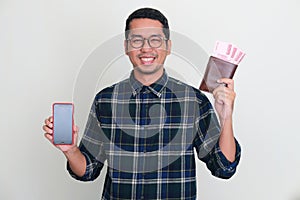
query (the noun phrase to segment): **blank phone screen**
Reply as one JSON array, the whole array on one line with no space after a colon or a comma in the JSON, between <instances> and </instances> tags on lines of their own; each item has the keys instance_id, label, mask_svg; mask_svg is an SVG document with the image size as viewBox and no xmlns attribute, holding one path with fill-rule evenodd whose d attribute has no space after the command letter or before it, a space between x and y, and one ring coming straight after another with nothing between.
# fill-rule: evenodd
<instances>
[{"instance_id":1,"label":"blank phone screen","mask_svg":"<svg viewBox=\"0 0 300 200\"><path fill-rule=\"evenodd\" d=\"M57 103L53 105L54 131L53 140L54 144L72 144L72 136L73 130L72 132L73 110L73 105L71 104L61 104Z\"/></svg>"}]
</instances>

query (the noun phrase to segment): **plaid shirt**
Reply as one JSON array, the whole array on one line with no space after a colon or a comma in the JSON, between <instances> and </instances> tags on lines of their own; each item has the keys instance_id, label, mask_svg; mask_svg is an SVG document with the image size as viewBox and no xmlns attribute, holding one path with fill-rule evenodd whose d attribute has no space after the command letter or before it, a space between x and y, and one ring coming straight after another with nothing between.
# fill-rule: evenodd
<instances>
[{"instance_id":1,"label":"plaid shirt","mask_svg":"<svg viewBox=\"0 0 300 200\"><path fill-rule=\"evenodd\" d=\"M234 162L229 162L222 153L219 146L220 127L212 106L206 96L198 90L170 77L166 73L155 83L145 87L133 77L133 72L129 78L103 90L97 94L91 109L85 131L79 147L86 159L87 164L86 171L83 177L79 177L74 174L68 164L67 167L71 175L75 178L82 181L91 181L98 177L105 161L107 161L107 171L102 199L126 200L137 199L184 199L188 200L196 199L196 178L194 149L196 150L198 158L204 162L213 175L222 178L229 178L235 173L240 157L240 147L236 140L236 157Z\"/></svg>"}]
</instances>

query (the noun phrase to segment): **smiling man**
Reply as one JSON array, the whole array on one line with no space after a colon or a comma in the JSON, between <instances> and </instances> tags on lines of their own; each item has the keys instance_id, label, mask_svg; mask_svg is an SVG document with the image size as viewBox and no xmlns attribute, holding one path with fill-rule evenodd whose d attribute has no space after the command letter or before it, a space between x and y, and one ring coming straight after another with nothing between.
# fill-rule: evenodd
<instances>
[{"instance_id":1,"label":"smiling man","mask_svg":"<svg viewBox=\"0 0 300 200\"><path fill-rule=\"evenodd\" d=\"M135 199L184 199L189 200L196 199L196 170L194 150L196 150L198 158L203 161L214 176L227 179L235 173L240 157L240 147L234 137L232 125L232 115L235 96L233 80L224 78L220 80L220 86L214 90L215 107L219 117L220 123L211 104L204 94L197 89L168 76L164 68L164 63L171 50L171 42L168 22L164 15L157 10L149 8L143 8L131 13L126 22L124 49L134 67L129 78L104 89L97 94L92 105L85 131L79 146L75 143L69 146L63 145L56 145L65 155L68 161L67 168L73 177L82 181L91 181L97 178L106 160L108 164L102 199L128 200ZM43 127L46 137L52 142L53 117L48 117ZM75 136L77 139L77 128L75 128Z\"/></svg>"},{"instance_id":2,"label":"smiling man","mask_svg":"<svg viewBox=\"0 0 300 200\"><path fill-rule=\"evenodd\" d=\"M132 20L129 24L129 28L127 31L127 38L124 45L125 45L126 53L129 57L134 69L133 73L134 73L135 78L145 85L149 85L159 79L163 74L163 66L167 56L170 54L171 45L171 41L165 35L163 31L164 29L160 21L146 18L137 18Z\"/></svg>"}]
</instances>

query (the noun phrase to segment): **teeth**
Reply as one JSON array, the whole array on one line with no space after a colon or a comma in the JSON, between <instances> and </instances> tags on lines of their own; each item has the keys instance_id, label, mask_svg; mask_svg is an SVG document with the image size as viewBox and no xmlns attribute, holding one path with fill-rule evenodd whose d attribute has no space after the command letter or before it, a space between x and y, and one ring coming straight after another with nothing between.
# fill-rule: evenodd
<instances>
[{"instance_id":1,"label":"teeth","mask_svg":"<svg viewBox=\"0 0 300 200\"><path fill-rule=\"evenodd\" d=\"M141 58L141 60L145 62L149 62L154 60L154 58Z\"/></svg>"}]
</instances>

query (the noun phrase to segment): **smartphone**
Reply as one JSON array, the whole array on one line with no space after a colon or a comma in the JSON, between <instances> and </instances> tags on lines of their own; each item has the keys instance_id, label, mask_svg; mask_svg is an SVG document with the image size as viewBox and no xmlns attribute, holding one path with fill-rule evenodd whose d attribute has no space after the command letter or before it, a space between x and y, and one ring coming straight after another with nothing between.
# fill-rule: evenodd
<instances>
[{"instance_id":1,"label":"smartphone","mask_svg":"<svg viewBox=\"0 0 300 200\"><path fill-rule=\"evenodd\" d=\"M53 103L53 107L52 105L53 111L53 143L57 145L69 145L73 144L73 112L74 108L73 103Z\"/></svg>"}]
</instances>

